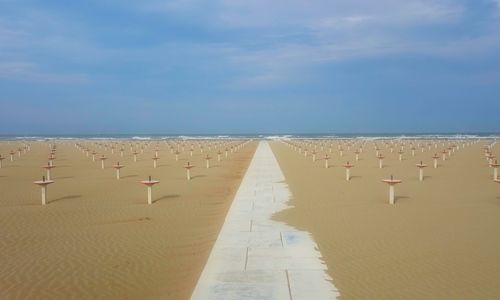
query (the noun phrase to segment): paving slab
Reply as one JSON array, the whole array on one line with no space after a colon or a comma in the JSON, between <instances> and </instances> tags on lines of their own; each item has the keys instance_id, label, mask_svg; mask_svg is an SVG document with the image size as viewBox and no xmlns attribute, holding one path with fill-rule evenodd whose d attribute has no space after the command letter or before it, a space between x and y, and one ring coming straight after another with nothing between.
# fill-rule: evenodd
<instances>
[{"instance_id":1,"label":"paving slab","mask_svg":"<svg viewBox=\"0 0 500 300\"><path fill-rule=\"evenodd\" d=\"M261 141L237 192L220 233L191 298L196 300L277 299L295 300L302 299L335 299L340 296L331 279L326 272L327 268L319 250L310 233L298 230L284 223L271 220L274 213L291 207L288 203L292 196L276 159L267 141Z\"/></svg>"}]
</instances>

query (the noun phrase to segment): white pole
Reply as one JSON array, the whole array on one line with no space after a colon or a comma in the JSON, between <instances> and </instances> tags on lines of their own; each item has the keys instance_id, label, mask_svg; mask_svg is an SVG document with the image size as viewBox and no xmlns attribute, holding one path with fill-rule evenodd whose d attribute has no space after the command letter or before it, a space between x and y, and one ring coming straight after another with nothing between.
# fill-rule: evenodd
<instances>
[{"instance_id":1,"label":"white pole","mask_svg":"<svg viewBox=\"0 0 500 300\"><path fill-rule=\"evenodd\" d=\"M394 205L394 187L395 186L391 185L389 187L389 198L391 206L393 203Z\"/></svg>"},{"instance_id":2,"label":"white pole","mask_svg":"<svg viewBox=\"0 0 500 300\"><path fill-rule=\"evenodd\" d=\"M437 159L434 159L434 167L435 169L439 166L438 165Z\"/></svg>"},{"instance_id":3,"label":"white pole","mask_svg":"<svg viewBox=\"0 0 500 300\"><path fill-rule=\"evenodd\" d=\"M349 181L350 179L350 169L348 168L346 168L346 180Z\"/></svg>"},{"instance_id":4,"label":"white pole","mask_svg":"<svg viewBox=\"0 0 500 300\"><path fill-rule=\"evenodd\" d=\"M101 168L104 169L104 160L101 160Z\"/></svg>"},{"instance_id":5,"label":"white pole","mask_svg":"<svg viewBox=\"0 0 500 300\"><path fill-rule=\"evenodd\" d=\"M152 203L152 188L149 184L148 186L148 204L151 205Z\"/></svg>"},{"instance_id":6,"label":"white pole","mask_svg":"<svg viewBox=\"0 0 500 300\"><path fill-rule=\"evenodd\" d=\"M47 168L47 180L52 180L50 179L50 175L51 171L50 173L50 168Z\"/></svg>"},{"instance_id":7,"label":"white pole","mask_svg":"<svg viewBox=\"0 0 500 300\"><path fill-rule=\"evenodd\" d=\"M422 181L423 181L423 168L419 168L419 180Z\"/></svg>"},{"instance_id":8,"label":"white pole","mask_svg":"<svg viewBox=\"0 0 500 300\"><path fill-rule=\"evenodd\" d=\"M41 190L42 196L42 205L46 205L46 187L44 186L42 186L42 192Z\"/></svg>"},{"instance_id":9,"label":"white pole","mask_svg":"<svg viewBox=\"0 0 500 300\"><path fill-rule=\"evenodd\" d=\"M498 167L494 167L494 180L498 180Z\"/></svg>"},{"instance_id":10,"label":"white pole","mask_svg":"<svg viewBox=\"0 0 500 300\"><path fill-rule=\"evenodd\" d=\"M190 169L187 169L187 180L190 180L191 178L190 173Z\"/></svg>"},{"instance_id":11,"label":"white pole","mask_svg":"<svg viewBox=\"0 0 500 300\"><path fill-rule=\"evenodd\" d=\"M116 178L119 179L120 179L120 170L118 167L116 170Z\"/></svg>"}]
</instances>

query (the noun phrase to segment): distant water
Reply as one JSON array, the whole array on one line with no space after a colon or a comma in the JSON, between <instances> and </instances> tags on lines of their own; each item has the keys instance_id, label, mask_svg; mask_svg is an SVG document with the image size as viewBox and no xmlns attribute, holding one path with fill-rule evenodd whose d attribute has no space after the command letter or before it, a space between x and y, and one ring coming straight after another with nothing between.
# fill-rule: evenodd
<instances>
[{"instance_id":1,"label":"distant water","mask_svg":"<svg viewBox=\"0 0 500 300\"><path fill-rule=\"evenodd\" d=\"M308 134L226 134L228 135L214 134L184 135L160 134L86 134L64 135L0 135L0 140L49 140L53 139L62 140L76 140L80 139L103 140L158 140L181 139L187 140L226 139L341 139L352 138L372 140L392 138L403 139L496 139L500 138L500 133L434 133L430 134L426 133L394 133L390 134L374 133L341 134L327 133L312 133Z\"/></svg>"}]
</instances>

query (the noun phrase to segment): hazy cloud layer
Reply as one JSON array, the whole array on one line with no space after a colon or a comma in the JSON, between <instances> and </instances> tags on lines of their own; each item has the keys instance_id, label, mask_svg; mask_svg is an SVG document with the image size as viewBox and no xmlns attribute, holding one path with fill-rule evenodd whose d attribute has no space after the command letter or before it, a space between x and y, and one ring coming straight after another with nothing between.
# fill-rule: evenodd
<instances>
[{"instance_id":1,"label":"hazy cloud layer","mask_svg":"<svg viewBox=\"0 0 500 300\"><path fill-rule=\"evenodd\" d=\"M27 105L31 96L77 102L81 100L117 104L125 103L124 115L130 116L140 107L139 102L166 109L181 110L194 109L198 115L211 107L230 114L229 121L239 115L251 127L248 112L280 110L290 107L286 122L292 122L311 103L344 111L356 110L348 104L359 100L366 112L372 108L368 101L398 101L406 104L406 90L414 90L412 97L445 104L453 96L455 102L475 102L474 95L481 95L481 101L491 106L499 84L500 62L500 2L496 0L319 0L310 1L288 0L265 1L261 0L177 0L165 1L155 0L133 1L109 0L61 3L56 1L0 1L0 87L3 91L0 101L18 99L18 106ZM95 118L90 107L82 107L89 117ZM311 112L312 123L325 125ZM168 124L181 123L174 115ZM144 113L137 121L142 121L152 113ZM269 124L272 114L264 116Z\"/></svg>"},{"instance_id":2,"label":"hazy cloud layer","mask_svg":"<svg viewBox=\"0 0 500 300\"><path fill-rule=\"evenodd\" d=\"M499 1L474 1L440 0L387 0L375 1L363 0L347 1L343 0L293 1L286 0L270 1L259 0L253 1L229 0L207 1L182 0L167 1L148 0L137 2L111 1L107 5L116 5L140 18L154 17L170 22L175 19L181 32L185 26L204 28L204 34L209 39L201 41L194 37L178 40L155 38L151 44L126 47L106 43L94 31L100 31L99 27L39 5L13 5L12 14L2 15L0 21L0 63L11 63L14 59L25 65L42 64L38 56L49 56L76 64L151 63L160 68L168 68L180 60L195 61L216 60L239 73L233 83L269 83L292 78L309 66L341 61L402 54L439 56L460 59L470 59L476 56L493 54L500 49L500 21L493 15ZM468 11L472 5L483 6L482 26L474 32L464 31L462 35L445 34L450 29L467 26ZM152 29L147 26L137 26L136 31L140 34ZM133 27L127 28L111 27L110 34ZM173 55L175 59L160 59L165 55ZM153 30L153 34L161 35L161 30ZM25 76L28 81L38 76ZM434 34L434 30L444 32ZM175 53L168 53L174 48Z\"/></svg>"}]
</instances>

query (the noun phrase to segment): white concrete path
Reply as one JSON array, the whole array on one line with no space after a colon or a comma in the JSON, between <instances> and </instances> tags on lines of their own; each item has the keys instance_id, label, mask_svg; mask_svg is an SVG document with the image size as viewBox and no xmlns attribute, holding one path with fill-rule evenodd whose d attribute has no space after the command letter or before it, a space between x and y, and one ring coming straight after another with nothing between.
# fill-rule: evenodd
<instances>
[{"instance_id":1,"label":"white concrete path","mask_svg":"<svg viewBox=\"0 0 500 300\"><path fill-rule=\"evenodd\" d=\"M327 267L322 260L316 244L309 233L297 230L285 224L270 220L274 213L290 207L287 203L291 196L278 163L268 143L261 141L239 188L211 254L193 293L192 299L199 300L248 299L287 299L294 300L305 299L309 300L334 299L340 295L326 272Z\"/></svg>"}]
</instances>

